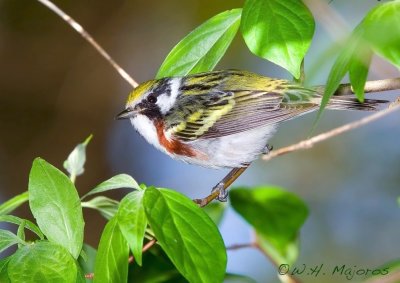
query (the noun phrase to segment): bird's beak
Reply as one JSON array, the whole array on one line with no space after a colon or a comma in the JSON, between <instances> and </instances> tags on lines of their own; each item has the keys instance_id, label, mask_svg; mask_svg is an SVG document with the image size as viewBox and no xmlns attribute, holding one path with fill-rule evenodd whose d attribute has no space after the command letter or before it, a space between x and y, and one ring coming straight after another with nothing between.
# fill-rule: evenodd
<instances>
[{"instance_id":1,"label":"bird's beak","mask_svg":"<svg viewBox=\"0 0 400 283\"><path fill-rule=\"evenodd\" d=\"M117 115L116 116L115 118L119 120L126 119L133 117L135 115L136 111L134 111L134 110L130 108L127 108L121 112Z\"/></svg>"}]
</instances>

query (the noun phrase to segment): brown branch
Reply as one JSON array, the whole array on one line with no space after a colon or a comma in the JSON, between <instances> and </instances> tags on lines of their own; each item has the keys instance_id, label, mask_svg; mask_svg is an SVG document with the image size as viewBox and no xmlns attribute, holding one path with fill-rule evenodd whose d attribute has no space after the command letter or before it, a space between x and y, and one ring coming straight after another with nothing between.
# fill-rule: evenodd
<instances>
[{"instance_id":1,"label":"brown branch","mask_svg":"<svg viewBox=\"0 0 400 283\"><path fill-rule=\"evenodd\" d=\"M390 79L376 80L371 81L367 81L364 88L364 92L367 93L377 93L385 91L394 90L400 89L400 78L394 78ZM354 94L353 90L350 83L345 83L347 84L341 84L334 94L336 96L346 95L350 95ZM325 86L318 86L314 88L318 91L318 92L323 93Z\"/></svg>"},{"instance_id":2,"label":"brown branch","mask_svg":"<svg viewBox=\"0 0 400 283\"><path fill-rule=\"evenodd\" d=\"M139 84L122 68L117 64L114 60L98 43L81 25L68 15L52 2L48 0L36 0L41 3L59 16L68 24L74 29L97 51L98 51L101 56L108 61L111 65L121 76L124 79L134 88Z\"/></svg>"},{"instance_id":3,"label":"brown branch","mask_svg":"<svg viewBox=\"0 0 400 283\"><path fill-rule=\"evenodd\" d=\"M154 238L148 242L144 245L142 249L142 253L144 253L148 250L155 244L156 244L157 240ZM132 256L130 256L128 260L129 263L133 263L134 261L134 257Z\"/></svg>"}]
</instances>

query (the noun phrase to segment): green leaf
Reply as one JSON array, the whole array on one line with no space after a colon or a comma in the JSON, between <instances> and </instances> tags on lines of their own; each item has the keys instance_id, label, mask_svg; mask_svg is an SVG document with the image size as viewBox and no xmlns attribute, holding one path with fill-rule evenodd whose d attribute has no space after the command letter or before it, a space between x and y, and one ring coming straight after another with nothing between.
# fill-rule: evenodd
<instances>
[{"instance_id":1,"label":"green leaf","mask_svg":"<svg viewBox=\"0 0 400 283\"><path fill-rule=\"evenodd\" d=\"M159 243L168 256L182 275L190 282L221 282L225 275L227 257L225 247L222 239L217 227L205 212L200 209L193 201L181 194L172 190L149 188L145 191L144 200L145 210L148 221Z\"/></svg>"},{"instance_id":2,"label":"green leaf","mask_svg":"<svg viewBox=\"0 0 400 283\"><path fill-rule=\"evenodd\" d=\"M71 181L74 182L76 177L84 173L84 165L86 161L86 147L92 138L94 136L90 135L84 142L77 145L74 149L69 155L66 161L65 161L63 165L70 175Z\"/></svg>"},{"instance_id":3,"label":"green leaf","mask_svg":"<svg viewBox=\"0 0 400 283\"><path fill-rule=\"evenodd\" d=\"M21 194L20 194L5 202L0 205L0 215L5 215L10 213L13 211L28 200L28 193L27 191Z\"/></svg>"},{"instance_id":4,"label":"green leaf","mask_svg":"<svg viewBox=\"0 0 400 283\"><path fill-rule=\"evenodd\" d=\"M296 78L300 78L300 69L301 63L311 43L315 28L315 24L314 19L311 13L301 0L288 0L284 1L278 0L247 0L244 5L242 16L241 30L245 41L251 52L280 66L286 69Z\"/></svg>"},{"instance_id":5,"label":"green leaf","mask_svg":"<svg viewBox=\"0 0 400 283\"><path fill-rule=\"evenodd\" d=\"M66 175L56 168L41 158L36 158L33 163L29 178L29 202L32 213L36 220L41 230L51 242L55 242L66 248L72 255L76 259L79 255L82 247L83 241L84 224L81 205L79 197L74 185Z\"/></svg>"},{"instance_id":6,"label":"green leaf","mask_svg":"<svg viewBox=\"0 0 400 283\"><path fill-rule=\"evenodd\" d=\"M372 56L372 51L368 47L364 46L359 46L357 55L353 56L349 68L349 75L351 84L354 92L359 101L362 102L364 101L364 91L365 85L367 78L370 64Z\"/></svg>"},{"instance_id":7,"label":"green leaf","mask_svg":"<svg viewBox=\"0 0 400 283\"><path fill-rule=\"evenodd\" d=\"M5 283L10 283L10 279L9 279L7 271L8 267L8 264L12 257L13 256L9 256L9 257L4 258L0 260L0 282Z\"/></svg>"},{"instance_id":8,"label":"green leaf","mask_svg":"<svg viewBox=\"0 0 400 283\"><path fill-rule=\"evenodd\" d=\"M231 43L240 25L241 9L235 9L223 12L209 19L190 33L177 44L168 55L159 70L156 76L157 79L165 77L176 76L184 76L189 74L212 70L220 60Z\"/></svg>"},{"instance_id":9,"label":"green leaf","mask_svg":"<svg viewBox=\"0 0 400 283\"><path fill-rule=\"evenodd\" d=\"M218 202L212 202L207 205L208 206L203 207L203 212L204 210L207 214L213 221L218 226L223 218L226 207L226 203Z\"/></svg>"},{"instance_id":10,"label":"green leaf","mask_svg":"<svg viewBox=\"0 0 400 283\"><path fill-rule=\"evenodd\" d=\"M144 209L143 202L144 191L134 191L127 195L122 199L118 212L118 223L122 233L129 244L136 262L141 266L142 264L142 253L143 243L145 232L147 225L147 221Z\"/></svg>"},{"instance_id":11,"label":"green leaf","mask_svg":"<svg viewBox=\"0 0 400 283\"><path fill-rule=\"evenodd\" d=\"M16 244L20 244L25 245L26 243L16 235L13 233L7 230L0 229L0 253L7 249L8 248Z\"/></svg>"},{"instance_id":12,"label":"green leaf","mask_svg":"<svg viewBox=\"0 0 400 283\"><path fill-rule=\"evenodd\" d=\"M118 223L118 218L114 217L108 222L103 231L100 241L95 262L94 277L94 283L101 282L114 282L118 283L127 281L128 269L129 246L120 229Z\"/></svg>"},{"instance_id":13,"label":"green leaf","mask_svg":"<svg viewBox=\"0 0 400 283\"><path fill-rule=\"evenodd\" d=\"M376 53L400 69L400 1L392 1L380 4L373 8L367 15L362 22L361 25L364 31L364 39L369 42Z\"/></svg>"},{"instance_id":14,"label":"green leaf","mask_svg":"<svg viewBox=\"0 0 400 283\"><path fill-rule=\"evenodd\" d=\"M44 283L49 282L55 282L60 283L64 282L68 283L75 282L77 277L77 267L74 260L68 251L58 244L45 241L41 241L34 244L28 245L18 250L12 257L8 264L8 275L12 283L13 282L33 283L38 282Z\"/></svg>"},{"instance_id":15,"label":"green leaf","mask_svg":"<svg viewBox=\"0 0 400 283\"><path fill-rule=\"evenodd\" d=\"M22 221L18 228L17 232L17 236L23 241L25 241L25 220L22 220ZM18 248L22 248L23 246L23 244L18 244Z\"/></svg>"},{"instance_id":16,"label":"green leaf","mask_svg":"<svg viewBox=\"0 0 400 283\"><path fill-rule=\"evenodd\" d=\"M137 182L130 176L126 174L119 174L103 182L86 194L80 199L83 199L94 194L111 190L123 188L127 188L141 190L141 189Z\"/></svg>"},{"instance_id":17,"label":"green leaf","mask_svg":"<svg viewBox=\"0 0 400 283\"><path fill-rule=\"evenodd\" d=\"M44 239L44 236L39 227L35 225L35 224L28 220L19 218L19 217L11 215L0 215L0 222L7 222L12 223L17 225L21 225L23 221L24 223L24 227L30 230L36 234L40 239Z\"/></svg>"},{"instance_id":18,"label":"green leaf","mask_svg":"<svg viewBox=\"0 0 400 283\"><path fill-rule=\"evenodd\" d=\"M304 223L308 214L307 206L295 195L284 191L280 188L276 187L257 187L253 189L245 188L236 189L231 191L230 196L232 206L248 223L252 225L257 232L266 240L276 252L270 256L279 255L279 257L275 256L275 261L279 263L288 263L287 259L292 261L291 257L293 245L297 240L297 236L301 227Z\"/></svg>"},{"instance_id":19,"label":"green leaf","mask_svg":"<svg viewBox=\"0 0 400 283\"><path fill-rule=\"evenodd\" d=\"M97 252L94 248L87 244L84 244L82 250L85 254L85 258L84 259L81 255L78 259L78 262L83 274L87 274L95 272L94 271L95 261ZM86 279L86 282L92 282L92 280L90 279Z\"/></svg>"},{"instance_id":20,"label":"green leaf","mask_svg":"<svg viewBox=\"0 0 400 283\"><path fill-rule=\"evenodd\" d=\"M119 202L110 198L102 196L98 196L86 202L82 202L82 207L91 208L99 211L103 217L104 217L109 220L110 219L116 214L118 210Z\"/></svg>"}]
</instances>

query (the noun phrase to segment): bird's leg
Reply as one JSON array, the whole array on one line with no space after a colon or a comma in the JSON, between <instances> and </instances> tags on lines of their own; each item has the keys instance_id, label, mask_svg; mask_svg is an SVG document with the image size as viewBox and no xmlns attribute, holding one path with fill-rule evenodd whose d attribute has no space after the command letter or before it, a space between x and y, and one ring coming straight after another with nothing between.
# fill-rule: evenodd
<instances>
[{"instance_id":1,"label":"bird's leg","mask_svg":"<svg viewBox=\"0 0 400 283\"><path fill-rule=\"evenodd\" d=\"M212 201L212 200L217 199L220 201L226 201L228 195L227 190L230 185L248 168L250 164L248 164L243 167L233 168L212 190L210 195L201 199L194 199L193 201L199 205L200 207L204 207L205 206Z\"/></svg>"},{"instance_id":2,"label":"bird's leg","mask_svg":"<svg viewBox=\"0 0 400 283\"><path fill-rule=\"evenodd\" d=\"M265 155L269 153L269 152L273 150L273 146L269 144L266 144L266 145L263 150L262 153L263 154Z\"/></svg>"},{"instance_id":3,"label":"bird's leg","mask_svg":"<svg viewBox=\"0 0 400 283\"><path fill-rule=\"evenodd\" d=\"M232 169L216 186L212 189L211 194L212 195L218 191L218 195L216 199L222 202L226 202L227 201L228 193L226 189L247 169L249 165L244 166L246 167L240 167Z\"/></svg>"}]
</instances>

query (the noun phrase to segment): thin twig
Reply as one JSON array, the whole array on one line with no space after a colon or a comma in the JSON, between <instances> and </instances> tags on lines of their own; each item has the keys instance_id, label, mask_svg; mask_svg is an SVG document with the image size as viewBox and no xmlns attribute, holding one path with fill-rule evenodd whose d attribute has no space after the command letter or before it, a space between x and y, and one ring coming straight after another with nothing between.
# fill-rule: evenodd
<instances>
[{"instance_id":1,"label":"thin twig","mask_svg":"<svg viewBox=\"0 0 400 283\"><path fill-rule=\"evenodd\" d=\"M59 16L74 29L90 44L92 45L95 50L99 52L102 57L106 59L111 65L121 76L123 78L134 88L139 84L122 68L117 64L114 60L97 42L81 25L68 15L52 2L48 0L36 0L41 3Z\"/></svg>"},{"instance_id":2,"label":"thin twig","mask_svg":"<svg viewBox=\"0 0 400 283\"><path fill-rule=\"evenodd\" d=\"M144 245L142 249L142 253L144 253L152 247L157 241L154 237L153 239L148 242ZM134 261L134 257L132 256L130 256L128 260L129 263L133 263Z\"/></svg>"},{"instance_id":3,"label":"thin twig","mask_svg":"<svg viewBox=\"0 0 400 283\"><path fill-rule=\"evenodd\" d=\"M397 101L391 104L391 107L381 111L375 113L371 115L354 122L350 123L344 125L324 133L320 134L309 139L304 140L295 144L273 151L269 154L264 156L262 160L268 161L278 156L286 154L295 151L303 149L308 149L312 147L316 144L338 135L342 134L351 130L355 129L379 119L392 113L400 109L399 98Z\"/></svg>"},{"instance_id":4,"label":"thin twig","mask_svg":"<svg viewBox=\"0 0 400 283\"><path fill-rule=\"evenodd\" d=\"M226 247L226 250L237 250L245 248L256 248L256 243L251 242L251 243L235 244Z\"/></svg>"}]
</instances>

